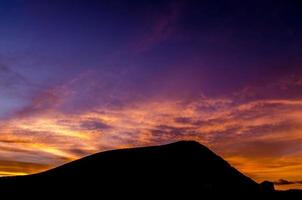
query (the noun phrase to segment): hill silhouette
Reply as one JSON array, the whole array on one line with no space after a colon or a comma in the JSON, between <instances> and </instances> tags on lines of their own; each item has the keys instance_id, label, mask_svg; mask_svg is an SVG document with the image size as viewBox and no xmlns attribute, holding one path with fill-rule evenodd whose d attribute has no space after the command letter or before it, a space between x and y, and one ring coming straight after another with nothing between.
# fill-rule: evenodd
<instances>
[{"instance_id":1,"label":"hill silhouette","mask_svg":"<svg viewBox=\"0 0 302 200\"><path fill-rule=\"evenodd\" d=\"M134 198L138 199L166 197L182 197L188 199L204 199L205 197L226 196L253 198L262 195L290 195L287 193L280 194L273 189L268 182L261 185L239 172L220 157L215 154L203 145L193 141L182 141L175 143L159 146L137 148L129 149L115 150L99 153L89 156L41 173L26 176L8 177L0 178L0 195L21 196L28 198L57 197L76 197L80 196L99 197L96 199L107 199L108 196L112 197ZM289 194L301 194L298 190Z\"/></svg>"}]
</instances>

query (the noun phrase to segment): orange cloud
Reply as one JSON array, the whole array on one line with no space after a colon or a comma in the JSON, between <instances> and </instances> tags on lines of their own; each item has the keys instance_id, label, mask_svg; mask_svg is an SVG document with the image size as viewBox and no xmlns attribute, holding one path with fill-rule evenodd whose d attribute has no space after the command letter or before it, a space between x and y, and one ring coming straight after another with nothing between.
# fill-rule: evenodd
<instances>
[{"instance_id":1,"label":"orange cloud","mask_svg":"<svg viewBox=\"0 0 302 200\"><path fill-rule=\"evenodd\" d=\"M8 174L27 174L50 168L95 152L111 149L159 144L185 139L194 139L210 147L236 167L257 181L286 179L291 180L302 180L299 176L302 166L302 160L296 159L302 155L302 100L279 99L261 100L240 103L236 103L231 99L216 99L202 98L189 103L174 100L142 102L129 105L119 109L107 107L97 108L92 111L73 114L65 114L52 109L48 109L35 115L26 115L11 119L1 123L0 150L0 160L10 160L15 163L21 163L19 169L13 164L10 172L9 163L1 170L3 175ZM23 162L35 163L23 168ZM278 188L285 188L281 184Z\"/></svg>"}]
</instances>

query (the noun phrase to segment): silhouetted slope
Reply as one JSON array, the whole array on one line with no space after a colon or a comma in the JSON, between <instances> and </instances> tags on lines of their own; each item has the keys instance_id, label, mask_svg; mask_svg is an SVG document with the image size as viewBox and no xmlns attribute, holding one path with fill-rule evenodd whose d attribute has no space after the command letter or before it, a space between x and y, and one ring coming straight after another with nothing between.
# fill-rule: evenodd
<instances>
[{"instance_id":1,"label":"silhouetted slope","mask_svg":"<svg viewBox=\"0 0 302 200\"><path fill-rule=\"evenodd\" d=\"M225 161L207 148L196 142L188 141L184 141L176 143L160 146L108 151L89 156L54 169L41 173L35 175L5 178L0 179L0 193L22 194L26 196L41 195L62 195L66 196L91 195L118 197L144 197L140 194L150 197L164 196L177 197L182 196L193 197L204 197L210 195L257 195L261 192L260 187L257 183L242 174L232 167Z\"/></svg>"}]
</instances>

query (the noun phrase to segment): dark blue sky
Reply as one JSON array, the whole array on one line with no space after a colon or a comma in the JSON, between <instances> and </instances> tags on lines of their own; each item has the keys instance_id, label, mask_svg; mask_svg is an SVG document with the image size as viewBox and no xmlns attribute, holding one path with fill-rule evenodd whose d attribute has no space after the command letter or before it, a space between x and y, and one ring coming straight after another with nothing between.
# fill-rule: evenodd
<instances>
[{"instance_id":1,"label":"dark blue sky","mask_svg":"<svg viewBox=\"0 0 302 200\"><path fill-rule=\"evenodd\" d=\"M157 90L157 85L153 85L150 80L167 72L166 79L175 78L179 85L194 85L204 91L217 95L225 91L229 92L252 82L259 81L260 76L271 77L286 73L295 73L299 68L301 61L299 54L301 50L301 4L297 1L248 1L243 3L239 1L154 1L150 2L132 1L63 1L4 1L1 14L1 50L2 64L23 75L31 81L39 85L58 83L89 70L94 70L101 75L110 72L117 74L126 68L125 77L117 77L117 79L125 79L130 88L134 82L141 81L152 90ZM183 77L176 77L178 72ZM190 78L193 73L197 78ZM223 88L218 81L223 83Z\"/></svg>"}]
</instances>

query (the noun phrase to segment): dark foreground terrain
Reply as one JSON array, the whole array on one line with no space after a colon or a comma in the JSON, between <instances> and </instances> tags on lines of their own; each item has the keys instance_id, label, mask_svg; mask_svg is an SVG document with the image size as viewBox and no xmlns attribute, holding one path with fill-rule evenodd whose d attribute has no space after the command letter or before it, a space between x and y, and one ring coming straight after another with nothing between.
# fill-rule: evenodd
<instances>
[{"instance_id":1,"label":"dark foreground terrain","mask_svg":"<svg viewBox=\"0 0 302 200\"><path fill-rule=\"evenodd\" d=\"M212 199L216 197L222 197L226 198L233 197L245 199L271 198L290 199L302 198L302 191L294 191L280 192L273 190L273 185L268 182L262 184L258 184L251 179L245 176L207 148L196 142L186 141L160 146L148 147L131 149L117 150L95 154L42 173L27 176L9 177L0 178L0 193L1 197L18 197L24 199L46 199L50 198L54 199L84 197L84 199L111 199L115 197L126 199L146 199L151 198L156 199L180 197L182 199Z\"/></svg>"}]
</instances>

